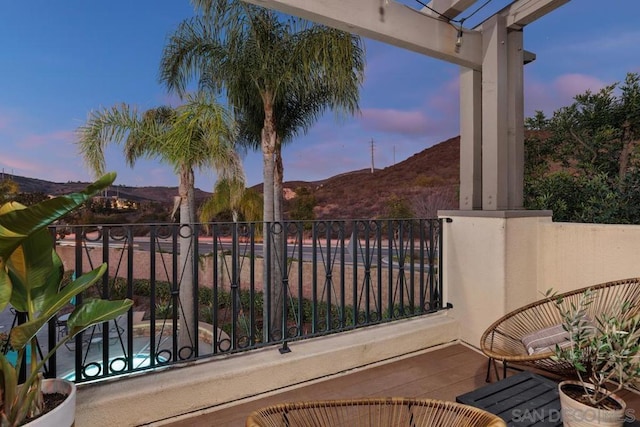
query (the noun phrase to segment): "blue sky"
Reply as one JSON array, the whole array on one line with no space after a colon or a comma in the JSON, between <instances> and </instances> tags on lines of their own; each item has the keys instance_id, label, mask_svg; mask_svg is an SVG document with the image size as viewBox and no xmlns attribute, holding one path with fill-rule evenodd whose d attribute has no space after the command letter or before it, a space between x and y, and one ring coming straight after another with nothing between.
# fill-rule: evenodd
<instances>
[{"instance_id":1,"label":"blue sky","mask_svg":"<svg viewBox=\"0 0 640 427\"><path fill-rule=\"evenodd\" d=\"M195 14L188 0L68 0L62 1L35 0L31 1L4 1L0 7L0 143L0 167L7 173L59 182L91 180L93 176L83 164L74 144L74 130L85 122L90 111L123 102L135 105L142 110L177 101L158 82L158 66L166 39L182 20ZM459 133L458 67L447 63L365 39L367 54L366 80L361 91L361 115L339 123L330 112L307 134L283 149L285 180L316 180L371 166L370 142L374 140L374 163L377 168L389 166ZM525 114L529 116L540 109L549 115L556 109L570 103L574 95L622 80L627 72L640 72L640 2L636 0L619 0L607 3L593 0L573 0L524 29L525 49L537 54L537 60L525 67ZM115 146L107 151L107 169L118 172L117 184L139 186L151 185L176 186L177 180L169 166L153 161L139 161L133 170L125 165L120 148ZM244 160L248 186L262 182L261 153L249 153ZM210 172L197 174L196 186L209 192L213 186L216 176ZM501 7L506 1L496 0L473 18L480 21L483 15ZM415 1L402 0L405 4L420 7Z\"/></svg>"}]
</instances>

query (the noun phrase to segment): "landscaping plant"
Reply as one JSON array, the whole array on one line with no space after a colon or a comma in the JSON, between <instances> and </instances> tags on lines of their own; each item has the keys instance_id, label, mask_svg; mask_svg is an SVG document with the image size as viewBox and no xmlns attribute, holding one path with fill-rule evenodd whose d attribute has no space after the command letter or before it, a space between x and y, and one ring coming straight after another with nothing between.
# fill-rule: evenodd
<instances>
[{"instance_id":1,"label":"landscaping plant","mask_svg":"<svg viewBox=\"0 0 640 427\"><path fill-rule=\"evenodd\" d=\"M575 303L568 303L548 291L546 296L554 300L562 319L563 328L569 333L570 345L565 347L556 344L554 360L568 362L574 369L583 390L580 402L593 407L604 407L608 397L625 388L634 388L640 376L640 313L627 301L620 301L616 312L604 313L591 320L587 314L588 308L594 301L594 292L588 288ZM591 383L596 389L589 388Z\"/></svg>"},{"instance_id":2,"label":"landscaping plant","mask_svg":"<svg viewBox=\"0 0 640 427\"><path fill-rule=\"evenodd\" d=\"M35 334L52 319L75 297L97 282L105 272L108 267L104 264L63 286L64 267L54 248L54 242L48 226L76 208L113 183L116 175L110 172L81 192L49 199L28 207L15 202L10 202L0 206L0 312L10 304L19 312L25 313L26 322L11 328L7 344L18 353L16 367L9 362L4 353L0 354L0 389L2 406L0 410L0 426L20 426L26 419L38 417L43 412L44 400L41 388L42 378L42 368L59 347L85 329L96 324L114 319L129 310L133 302L127 299L115 301L88 299L76 305L68 320L68 335L61 338L54 348L40 359ZM26 380L18 385L18 375L22 362L27 364Z\"/></svg>"}]
</instances>

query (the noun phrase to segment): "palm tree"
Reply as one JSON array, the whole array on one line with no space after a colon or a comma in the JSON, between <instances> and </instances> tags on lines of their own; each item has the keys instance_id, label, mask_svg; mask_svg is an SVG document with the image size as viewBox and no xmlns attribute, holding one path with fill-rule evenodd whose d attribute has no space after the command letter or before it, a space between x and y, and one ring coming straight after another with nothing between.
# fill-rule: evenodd
<instances>
[{"instance_id":1,"label":"palm tree","mask_svg":"<svg viewBox=\"0 0 640 427\"><path fill-rule=\"evenodd\" d=\"M245 221L262 221L262 198L258 192L244 187L244 182L240 182L236 180L222 179L218 179L214 188L213 195L203 202L200 208L200 221L204 223L208 222L217 215L226 211L231 211L233 221L238 222L241 218Z\"/></svg>"},{"instance_id":2,"label":"palm tree","mask_svg":"<svg viewBox=\"0 0 640 427\"><path fill-rule=\"evenodd\" d=\"M193 4L205 13L182 23L170 39L164 51L161 66L161 79L170 89L182 94L192 78L197 77L200 87L224 93L235 110L240 122L241 139L248 147L261 148L263 156L264 201L263 216L266 234L271 224L282 221L282 185L283 179L282 146L300 133L307 131L328 108L340 113L352 114L358 111L359 88L363 79L364 67L364 50L360 39L356 36L296 18L284 16L273 11L234 0L192 0ZM269 317L269 327L275 332L282 324L281 308L282 294L282 232L272 238L274 256L268 269L266 258L264 271L272 271L270 297L273 307Z\"/></svg>"},{"instance_id":3,"label":"palm tree","mask_svg":"<svg viewBox=\"0 0 640 427\"><path fill-rule=\"evenodd\" d=\"M193 348L193 340L197 339L196 312L194 305L194 289L197 285L193 283L195 263L193 256L193 248L197 238L192 227L195 222L194 169L215 169L220 177L243 182L244 178L240 160L234 148L237 132L235 123L228 111L209 96L201 93L187 96L185 104L175 108L163 106L145 111L141 114L134 108L126 104L122 104L98 111L91 112L88 121L77 130L79 150L88 166L99 176L105 169L104 149L109 143L123 144L126 161L132 167L139 158L158 159L172 166L179 180L177 201L180 209L180 292L179 349L181 358L188 358ZM188 349L189 355L182 351Z\"/></svg>"},{"instance_id":4,"label":"palm tree","mask_svg":"<svg viewBox=\"0 0 640 427\"><path fill-rule=\"evenodd\" d=\"M240 227L239 220L253 222L262 220L262 196L256 191L252 189L246 189L243 182L231 179L219 179L216 183L213 194L201 206L200 221L205 224L205 228L209 229L207 223L216 216L222 213L231 211L233 222L232 244L233 248L232 255L233 269L230 277L230 290L235 305L240 308L240 312L244 319L239 291L240 289L241 253L240 246ZM259 232L260 227L250 233ZM248 324L245 321L243 327L248 328ZM247 328L246 333L251 333Z\"/></svg>"}]
</instances>

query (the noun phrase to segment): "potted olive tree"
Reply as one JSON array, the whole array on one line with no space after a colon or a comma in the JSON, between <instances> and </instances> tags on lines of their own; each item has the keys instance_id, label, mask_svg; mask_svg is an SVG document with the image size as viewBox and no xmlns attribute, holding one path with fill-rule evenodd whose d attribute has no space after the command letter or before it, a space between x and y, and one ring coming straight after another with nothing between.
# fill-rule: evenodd
<instances>
[{"instance_id":1,"label":"potted olive tree","mask_svg":"<svg viewBox=\"0 0 640 427\"><path fill-rule=\"evenodd\" d=\"M640 376L640 315L637 308L626 301L620 301L615 312L602 314L593 320L587 314L587 309L594 301L594 293L589 289L579 295L577 302L570 303L548 292L547 296L554 299L561 316L563 327L568 333L570 342L566 345L556 345L554 359L570 364L575 369L576 379L559 382L559 390L564 426L623 426L626 415L626 404L616 393L626 388L634 388Z\"/></svg>"},{"instance_id":2,"label":"potted olive tree","mask_svg":"<svg viewBox=\"0 0 640 427\"><path fill-rule=\"evenodd\" d=\"M52 350L40 359L37 352L36 333L77 295L84 291L101 278L107 268L105 264L63 286L63 265L54 248L54 244L48 226L89 199L114 181L116 175L112 173L104 176L81 192L50 199L29 207L12 202L0 206L0 310L4 310L8 304L26 315L26 322L11 329L8 340L10 347L18 353L16 366L10 363L4 355L0 353L0 389L1 395L0 422L1 426L17 426L33 419L28 425L69 426L73 424L75 416L75 384L59 379L43 379L42 368L59 347L83 330L93 325L113 319L129 310L132 305L132 300L111 301L98 299L89 299L77 306L68 318L68 335L62 338ZM60 393L67 396L62 403L49 412L45 413L45 396L50 393ZM26 380L19 384L17 376L26 354ZM68 414L64 408L68 405L72 407Z\"/></svg>"}]
</instances>

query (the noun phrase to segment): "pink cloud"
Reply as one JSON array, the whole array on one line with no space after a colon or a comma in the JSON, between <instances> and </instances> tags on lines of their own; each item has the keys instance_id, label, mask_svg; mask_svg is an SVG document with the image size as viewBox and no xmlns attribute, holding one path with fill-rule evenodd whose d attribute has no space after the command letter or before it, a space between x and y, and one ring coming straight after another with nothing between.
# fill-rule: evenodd
<instances>
[{"instance_id":1,"label":"pink cloud","mask_svg":"<svg viewBox=\"0 0 640 427\"><path fill-rule=\"evenodd\" d=\"M53 142L61 142L59 141L69 142L73 141L75 138L73 131L62 130L43 134L31 134L24 137L19 143L20 146L24 148L35 148L39 147L44 146Z\"/></svg>"},{"instance_id":2,"label":"pink cloud","mask_svg":"<svg viewBox=\"0 0 640 427\"><path fill-rule=\"evenodd\" d=\"M576 95L583 93L587 90L594 92L598 91L609 84L593 76L573 73L575 74L565 74L558 77L551 81L543 82L534 78L525 80L525 115L532 116L536 110L543 111L548 117L556 110L565 106L571 105Z\"/></svg>"},{"instance_id":3,"label":"pink cloud","mask_svg":"<svg viewBox=\"0 0 640 427\"><path fill-rule=\"evenodd\" d=\"M553 85L562 97L568 98L572 98L581 93L583 93L588 90L595 92L606 86L606 83L592 76L581 74L565 74L555 79Z\"/></svg>"},{"instance_id":4,"label":"pink cloud","mask_svg":"<svg viewBox=\"0 0 640 427\"><path fill-rule=\"evenodd\" d=\"M524 90L525 114L527 116L532 116L536 110L540 110L546 113L550 113L558 107L558 102L554 93L549 87L549 86L542 82L533 80L534 81L526 81Z\"/></svg>"},{"instance_id":5,"label":"pink cloud","mask_svg":"<svg viewBox=\"0 0 640 427\"><path fill-rule=\"evenodd\" d=\"M434 124L420 111L402 111L391 109L363 109L362 114L361 121L365 130L370 130L391 133L395 133L407 135L419 135L427 133L430 128Z\"/></svg>"},{"instance_id":6,"label":"pink cloud","mask_svg":"<svg viewBox=\"0 0 640 427\"><path fill-rule=\"evenodd\" d=\"M0 164L4 168L8 170L13 170L22 172L26 171L31 172L36 172L38 173L42 171L43 165L36 162L26 160L16 157L8 156L4 154L0 160Z\"/></svg>"},{"instance_id":7,"label":"pink cloud","mask_svg":"<svg viewBox=\"0 0 640 427\"><path fill-rule=\"evenodd\" d=\"M434 93L430 95L428 103L430 107L439 111L444 115L459 114L459 106L460 88L459 77L455 77L438 87Z\"/></svg>"},{"instance_id":8,"label":"pink cloud","mask_svg":"<svg viewBox=\"0 0 640 427\"><path fill-rule=\"evenodd\" d=\"M324 139L322 144L306 145L299 147L294 151L285 149L283 156L286 181L303 175L305 180L314 180L323 179L342 172L361 169L367 167L369 160L369 148L368 141L354 142L351 138L341 139Z\"/></svg>"},{"instance_id":9,"label":"pink cloud","mask_svg":"<svg viewBox=\"0 0 640 427\"><path fill-rule=\"evenodd\" d=\"M76 172L67 168L59 168L61 169L50 170L43 179L54 182L66 182L73 181L90 182L95 178L85 173Z\"/></svg>"}]
</instances>

